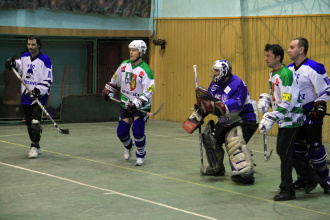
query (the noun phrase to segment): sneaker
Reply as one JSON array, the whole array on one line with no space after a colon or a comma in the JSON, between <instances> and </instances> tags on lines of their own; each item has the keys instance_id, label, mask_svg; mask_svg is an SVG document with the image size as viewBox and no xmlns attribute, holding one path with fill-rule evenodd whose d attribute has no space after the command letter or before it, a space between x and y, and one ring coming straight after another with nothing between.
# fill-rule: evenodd
<instances>
[{"instance_id":1,"label":"sneaker","mask_svg":"<svg viewBox=\"0 0 330 220\"><path fill-rule=\"evenodd\" d=\"M132 148L130 149L125 148L125 152L124 157L127 161L128 160L131 158L132 152L131 154Z\"/></svg>"},{"instance_id":2,"label":"sneaker","mask_svg":"<svg viewBox=\"0 0 330 220\"><path fill-rule=\"evenodd\" d=\"M305 182L302 180L298 179L296 180L295 180L294 184L293 182L294 189L304 189L306 186Z\"/></svg>"},{"instance_id":3,"label":"sneaker","mask_svg":"<svg viewBox=\"0 0 330 220\"><path fill-rule=\"evenodd\" d=\"M144 158L137 158L135 165L136 166L142 166L146 163L144 163Z\"/></svg>"},{"instance_id":4,"label":"sneaker","mask_svg":"<svg viewBox=\"0 0 330 220\"><path fill-rule=\"evenodd\" d=\"M320 185L324 190L324 194L330 194L330 182L328 181L324 184L320 184Z\"/></svg>"},{"instance_id":5,"label":"sneaker","mask_svg":"<svg viewBox=\"0 0 330 220\"><path fill-rule=\"evenodd\" d=\"M273 198L275 202L276 201L283 201L292 200L296 199L295 193L294 191L282 190Z\"/></svg>"},{"instance_id":6,"label":"sneaker","mask_svg":"<svg viewBox=\"0 0 330 220\"><path fill-rule=\"evenodd\" d=\"M41 152L41 149L36 147L31 147L29 152L28 154L28 158L34 159L32 158L37 158L39 154L40 156Z\"/></svg>"},{"instance_id":7,"label":"sneaker","mask_svg":"<svg viewBox=\"0 0 330 220\"><path fill-rule=\"evenodd\" d=\"M305 192L308 194L309 193L317 187L319 181L315 181L309 184L306 184L305 188Z\"/></svg>"}]
</instances>

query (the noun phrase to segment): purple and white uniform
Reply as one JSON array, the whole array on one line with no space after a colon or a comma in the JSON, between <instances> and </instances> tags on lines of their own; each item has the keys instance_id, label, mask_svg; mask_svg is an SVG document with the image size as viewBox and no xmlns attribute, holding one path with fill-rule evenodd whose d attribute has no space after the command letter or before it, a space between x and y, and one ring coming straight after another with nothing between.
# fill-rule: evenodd
<instances>
[{"instance_id":1,"label":"purple and white uniform","mask_svg":"<svg viewBox=\"0 0 330 220\"><path fill-rule=\"evenodd\" d=\"M227 81L223 84L220 82L216 84L212 81L208 89L211 93L214 99L223 102L227 107L227 113L223 116L218 117L219 122L224 126L229 126L236 122L250 124L255 124L259 123L259 120L257 110L256 102L251 99L246 85L238 76L234 75Z\"/></svg>"}]
</instances>

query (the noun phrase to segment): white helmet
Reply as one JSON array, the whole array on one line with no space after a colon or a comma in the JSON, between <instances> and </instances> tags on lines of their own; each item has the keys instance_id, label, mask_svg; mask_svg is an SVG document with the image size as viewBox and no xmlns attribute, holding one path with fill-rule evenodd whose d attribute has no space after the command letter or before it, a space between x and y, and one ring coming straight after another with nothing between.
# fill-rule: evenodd
<instances>
[{"instance_id":1,"label":"white helmet","mask_svg":"<svg viewBox=\"0 0 330 220\"><path fill-rule=\"evenodd\" d=\"M212 66L211 75L213 82L218 83L224 77L232 74L232 69L230 63L226 60L218 60L214 62ZM214 75L214 71L220 72L221 73L217 76Z\"/></svg>"},{"instance_id":2,"label":"white helmet","mask_svg":"<svg viewBox=\"0 0 330 220\"><path fill-rule=\"evenodd\" d=\"M129 46L129 49L138 49L139 53L144 52L142 53L146 54L147 47L145 42L142 40L134 40L129 44L128 48Z\"/></svg>"}]
</instances>

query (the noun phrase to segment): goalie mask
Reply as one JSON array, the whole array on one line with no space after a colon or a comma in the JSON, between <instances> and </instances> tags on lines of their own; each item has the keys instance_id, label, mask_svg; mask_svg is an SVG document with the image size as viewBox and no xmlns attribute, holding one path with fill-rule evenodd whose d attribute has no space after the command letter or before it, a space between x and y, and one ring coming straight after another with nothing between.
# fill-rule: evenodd
<instances>
[{"instance_id":1,"label":"goalie mask","mask_svg":"<svg viewBox=\"0 0 330 220\"><path fill-rule=\"evenodd\" d=\"M232 69L230 63L226 60L218 60L214 62L212 66L211 75L213 82L216 83L220 82L223 77L227 76L232 74Z\"/></svg>"},{"instance_id":2,"label":"goalie mask","mask_svg":"<svg viewBox=\"0 0 330 220\"><path fill-rule=\"evenodd\" d=\"M138 49L139 53L143 52L141 53L146 54L147 47L146 44L143 40L134 40L129 44L128 48L129 46L129 49Z\"/></svg>"}]
</instances>

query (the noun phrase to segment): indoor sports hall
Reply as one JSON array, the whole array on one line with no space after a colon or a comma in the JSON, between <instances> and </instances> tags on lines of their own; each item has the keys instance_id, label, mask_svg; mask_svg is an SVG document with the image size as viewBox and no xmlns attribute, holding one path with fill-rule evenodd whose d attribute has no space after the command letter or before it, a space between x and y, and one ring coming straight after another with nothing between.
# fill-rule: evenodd
<instances>
[{"instance_id":1,"label":"indoor sports hall","mask_svg":"<svg viewBox=\"0 0 330 220\"><path fill-rule=\"evenodd\" d=\"M239 77L247 88L251 99L258 102L261 93L270 93L269 74L272 70L265 62L265 44L280 44L284 50L283 64L287 66L293 63L288 52L291 41L299 36L309 40L308 57L325 66L328 83L330 66L330 36L328 31L330 24L330 4L323 0L278 1L266 0L107 0L100 1L92 0L59 1L55 0L23 1L2 0L0 7L0 220L109 220L227 219L266 220L309 219L330 220L329 197L319 184L309 195L300 189L296 189L296 200L274 201L273 197L278 194L281 180L280 159L276 151L278 128L276 123L266 136L256 130L248 144L254 164L254 184L248 185L236 183L231 180L231 169L227 152L224 157L225 175L219 176L201 175L200 168L208 163L205 150L201 145L198 128L191 135L183 128L183 124L193 112L196 101L196 86L208 88L212 80L212 63L222 58L230 62L233 74ZM130 59L130 42L141 39L147 47L143 52L143 61L150 66L154 77L154 91L151 101L151 114L145 126L146 153L144 166L136 166L135 146L130 160L124 159L124 146L117 136L120 108L116 101L105 101L102 96L105 87L124 60ZM7 68L8 60L16 60L28 53L27 36L38 35L42 42L41 52L51 59L52 81L47 102L43 107L41 123L42 133L40 142L41 154L33 159L28 158L31 142L27 127L23 99L21 93L25 88L13 69ZM328 101L322 128L322 141L327 152L326 161L330 164L330 109ZM207 115L201 127L202 133L210 120L218 121L215 115ZM113 98L122 99L119 89ZM264 116L258 112L259 122ZM293 180L298 177L293 170Z\"/></svg>"}]
</instances>

